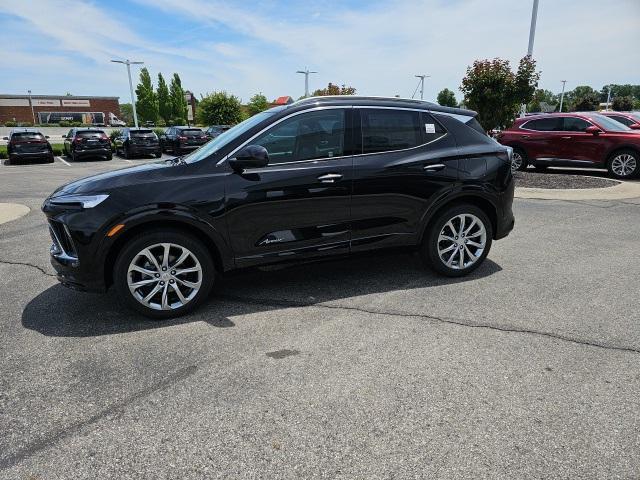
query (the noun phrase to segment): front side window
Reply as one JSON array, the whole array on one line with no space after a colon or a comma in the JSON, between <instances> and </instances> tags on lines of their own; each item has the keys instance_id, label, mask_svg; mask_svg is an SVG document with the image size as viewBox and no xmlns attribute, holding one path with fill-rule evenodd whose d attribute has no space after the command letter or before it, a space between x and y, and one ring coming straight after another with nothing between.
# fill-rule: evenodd
<instances>
[{"instance_id":1,"label":"front side window","mask_svg":"<svg viewBox=\"0 0 640 480\"><path fill-rule=\"evenodd\" d=\"M420 113L415 111L386 109L362 109L362 131L363 153L372 153L406 149L418 146L423 143L422 130L420 123Z\"/></svg>"},{"instance_id":2,"label":"front side window","mask_svg":"<svg viewBox=\"0 0 640 480\"><path fill-rule=\"evenodd\" d=\"M285 163L306 160L343 156L344 147L345 113L343 109L328 109L296 115L283 121L249 143L262 146L268 151L270 163Z\"/></svg>"},{"instance_id":3,"label":"front side window","mask_svg":"<svg viewBox=\"0 0 640 480\"><path fill-rule=\"evenodd\" d=\"M562 117L550 117L548 118L538 119L529 121L523 124L521 128L538 131L558 131L562 130Z\"/></svg>"},{"instance_id":4,"label":"front side window","mask_svg":"<svg viewBox=\"0 0 640 480\"><path fill-rule=\"evenodd\" d=\"M563 126L562 131L580 132L584 132L591 124L583 119L576 117L563 117Z\"/></svg>"}]
</instances>

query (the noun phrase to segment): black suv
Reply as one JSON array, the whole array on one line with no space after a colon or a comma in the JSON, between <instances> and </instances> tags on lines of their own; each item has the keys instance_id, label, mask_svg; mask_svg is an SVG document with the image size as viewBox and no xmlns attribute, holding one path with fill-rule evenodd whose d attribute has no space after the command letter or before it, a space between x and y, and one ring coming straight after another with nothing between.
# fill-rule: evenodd
<instances>
[{"instance_id":1,"label":"black suv","mask_svg":"<svg viewBox=\"0 0 640 480\"><path fill-rule=\"evenodd\" d=\"M64 141L63 154L70 157L74 161L84 158L91 157L100 157L108 160L112 160L112 153L110 139L103 130L92 128L73 128L65 135L63 135Z\"/></svg>"},{"instance_id":2,"label":"black suv","mask_svg":"<svg viewBox=\"0 0 640 480\"><path fill-rule=\"evenodd\" d=\"M8 137L3 137L7 142L8 163L17 163L22 161L40 158L44 158L50 163L54 162L54 157L51 145L47 140L49 137L34 129L24 128L18 128L11 131Z\"/></svg>"},{"instance_id":3,"label":"black suv","mask_svg":"<svg viewBox=\"0 0 640 480\"><path fill-rule=\"evenodd\" d=\"M57 189L43 204L52 235L51 260L61 282L69 287L100 292L113 285L126 304L155 319L176 316L193 309L207 297L215 277L230 269L352 253L388 247L417 248L428 265L441 274L457 277L471 272L483 262L494 240L507 236L515 224L512 207L514 189L510 150L485 135L471 111L445 107L421 101L359 97L318 97L264 111L233 127L190 155L105 173L73 182Z\"/></svg>"},{"instance_id":4,"label":"black suv","mask_svg":"<svg viewBox=\"0 0 640 480\"><path fill-rule=\"evenodd\" d=\"M160 138L163 153L170 151L176 155L197 149L207 142L209 139L205 133L199 128L183 126L168 127L165 132Z\"/></svg>"},{"instance_id":5,"label":"black suv","mask_svg":"<svg viewBox=\"0 0 640 480\"><path fill-rule=\"evenodd\" d=\"M141 128L124 128L114 140L116 154L121 154L127 159L137 155L153 154L156 158L160 158L162 154L159 139L153 130Z\"/></svg>"}]
</instances>

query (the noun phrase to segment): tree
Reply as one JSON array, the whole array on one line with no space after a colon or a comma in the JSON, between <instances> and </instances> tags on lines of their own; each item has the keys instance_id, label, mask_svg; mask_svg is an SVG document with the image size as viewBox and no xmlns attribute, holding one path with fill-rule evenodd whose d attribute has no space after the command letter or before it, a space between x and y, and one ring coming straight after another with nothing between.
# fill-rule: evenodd
<instances>
[{"instance_id":1,"label":"tree","mask_svg":"<svg viewBox=\"0 0 640 480\"><path fill-rule=\"evenodd\" d=\"M449 88L445 88L439 92L437 96L437 100L438 104L444 106L455 107L458 105L455 96L454 92L448 89Z\"/></svg>"},{"instance_id":2,"label":"tree","mask_svg":"<svg viewBox=\"0 0 640 480\"><path fill-rule=\"evenodd\" d=\"M127 125L131 125L134 123L133 112L133 108L131 103L127 103L123 104L120 104L120 119L124 121Z\"/></svg>"},{"instance_id":3,"label":"tree","mask_svg":"<svg viewBox=\"0 0 640 480\"><path fill-rule=\"evenodd\" d=\"M156 122L158 119L158 104L156 95L153 88L150 75L147 68L142 68L140 74L140 82L136 88L136 94L137 98L136 105L136 111L141 120Z\"/></svg>"},{"instance_id":4,"label":"tree","mask_svg":"<svg viewBox=\"0 0 640 480\"><path fill-rule=\"evenodd\" d=\"M160 72L158 78L157 95L159 111L159 115L166 124L170 123L172 115L172 106L169 89L164 78Z\"/></svg>"},{"instance_id":5,"label":"tree","mask_svg":"<svg viewBox=\"0 0 640 480\"><path fill-rule=\"evenodd\" d=\"M545 112L545 113L553 111L559 106L559 97L549 90L543 89L537 89L534 93L531 102L527 106L527 111L532 112Z\"/></svg>"},{"instance_id":6,"label":"tree","mask_svg":"<svg viewBox=\"0 0 640 480\"><path fill-rule=\"evenodd\" d=\"M266 97L261 93L253 95L247 105L247 109L250 116L254 115L268 109L270 105Z\"/></svg>"},{"instance_id":7,"label":"tree","mask_svg":"<svg viewBox=\"0 0 640 480\"><path fill-rule=\"evenodd\" d=\"M595 110L598 108L600 101L600 94L590 86L584 85L575 87L572 91L565 93L565 103L567 106L567 111L588 111Z\"/></svg>"},{"instance_id":8,"label":"tree","mask_svg":"<svg viewBox=\"0 0 640 480\"><path fill-rule=\"evenodd\" d=\"M616 96L612 102L612 106L613 110L620 111L629 111L633 109L634 104L633 97L629 96Z\"/></svg>"},{"instance_id":9,"label":"tree","mask_svg":"<svg viewBox=\"0 0 640 480\"><path fill-rule=\"evenodd\" d=\"M242 121L243 117L242 112L242 106L240 101L236 96L227 94L226 92L214 92L203 97L200 101L196 113L197 122L204 125L232 125Z\"/></svg>"},{"instance_id":10,"label":"tree","mask_svg":"<svg viewBox=\"0 0 640 480\"><path fill-rule=\"evenodd\" d=\"M312 96L322 96L345 95L355 95L356 89L350 86L348 87L343 84L340 86L333 84L330 81L328 85L325 89L318 89L313 92Z\"/></svg>"},{"instance_id":11,"label":"tree","mask_svg":"<svg viewBox=\"0 0 640 480\"><path fill-rule=\"evenodd\" d=\"M180 78L178 74L174 73L171 81L170 88L171 110L171 121L175 124L182 124L186 123L187 113L187 103L185 99L185 93L182 87Z\"/></svg>"},{"instance_id":12,"label":"tree","mask_svg":"<svg viewBox=\"0 0 640 480\"><path fill-rule=\"evenodd\" d=\"M537 86L540 74L535 71L535 62L529 55L521 59L516 73L512 73L509 61L496 58L492 60L476 60L472 66L468 67L460 89L464 94L464 102L467 107L478 112L478 120L485 129L504 128L510 125L514 120L521 105L530 102Z\"/></svg>"}]
</instances>

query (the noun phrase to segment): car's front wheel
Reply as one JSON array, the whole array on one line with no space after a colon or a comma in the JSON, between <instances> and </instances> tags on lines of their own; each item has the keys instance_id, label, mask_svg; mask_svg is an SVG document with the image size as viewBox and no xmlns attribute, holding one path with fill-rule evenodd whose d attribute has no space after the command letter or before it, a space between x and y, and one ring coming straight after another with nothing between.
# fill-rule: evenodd
<instances>
[{"instance_id":1,"label":"car's front wheel","mask_svg":"<svg viewBox=\"0 0 640 480\"><path fill-rule=\"evenodd\" d=\"M455 277L466 275L479 267L488 254L492 244L492 225L487 215L479 208L470 204L460 204L448 208L436 217L425 234L421 250L421 254L425 263L437 272L446 276Z\"/></svg>"},{"instance_id":2,"label":"car's front wheel","mask_svg":"<svg viewBox=\"0 0 640 480\"><path fill-rule=\"evenodd\" d=\"M609 159L608 166L609 173L613 178L622 179L627 179L637 177L640 172L640 157L638 153L632 150L622 150L614 153Z\"/></svg>"},{"instance_id":3,"label":"car's front wheel","mask_svg":"<svg viewBox=\"0 0 640 480\"><path fill-rule=\"evenodd\" d=\"M197 307L208 295L215 279L215 268L210 253L200 241L190 235L177 231L155 231L138 236L129 241L117 258L114 270L114 284L118 293L130 307L146 316L157 319L171 318L185 314Z\"/></svg>"}]
</instances>

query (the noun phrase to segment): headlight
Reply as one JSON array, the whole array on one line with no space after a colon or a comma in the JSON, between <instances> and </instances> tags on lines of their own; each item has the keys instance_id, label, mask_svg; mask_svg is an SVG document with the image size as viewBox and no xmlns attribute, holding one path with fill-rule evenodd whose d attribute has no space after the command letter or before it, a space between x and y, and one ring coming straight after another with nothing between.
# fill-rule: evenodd
<instances>
[{"instance_id":1,"label":"headlight","mask_svg":"<svg viewBox=\"0 0 640 480\"><path fill-rule=\"evenodd\" d=\"M69 195L64 195L50 199L50 205L61 205L73 207L81 207L86 209L96 207L110 196L107 194L85 195L75 195L71 194Z\"/></svg>"}]
</instances>

